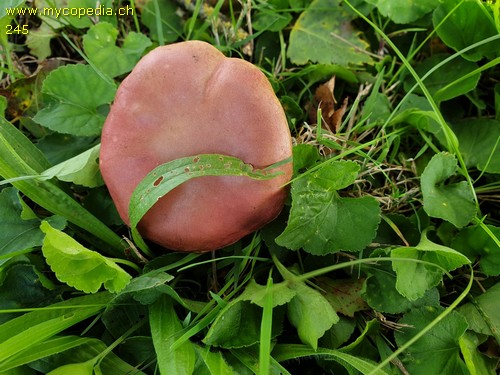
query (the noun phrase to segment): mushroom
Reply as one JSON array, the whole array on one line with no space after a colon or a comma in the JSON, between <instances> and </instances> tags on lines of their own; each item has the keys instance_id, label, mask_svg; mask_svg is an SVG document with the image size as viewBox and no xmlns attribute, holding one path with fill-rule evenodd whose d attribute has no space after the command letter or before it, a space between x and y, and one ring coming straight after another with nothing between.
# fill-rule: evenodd
<instances>
[{"instance_id":1,"label":"mushroom","mask_svg":"<svg viewBox=\"0 0 500 375\"><path fill-rule=\"evenodd\" d=\"M143 58L121 84L103 128L100 156L100 170L122 220L130 226L128 211L130 198L136 186L155 167L175 159L202 154L221 154L236 157L256 168L264 168L292 156L291 137L285 114L267 78L257 67L241 59L226 57L210 44L199 41L188 41L155 48ZM255 180L241 176L205 176L192 179L182 184L160 199L139 222L138 229L142 236L168 249L179 251L212 251L229 245L260 228L275 218L282 210L288 191L283 187L293 175L291 162L278 167L284 173L270 180Z\"/></svg>"}]
</instances>

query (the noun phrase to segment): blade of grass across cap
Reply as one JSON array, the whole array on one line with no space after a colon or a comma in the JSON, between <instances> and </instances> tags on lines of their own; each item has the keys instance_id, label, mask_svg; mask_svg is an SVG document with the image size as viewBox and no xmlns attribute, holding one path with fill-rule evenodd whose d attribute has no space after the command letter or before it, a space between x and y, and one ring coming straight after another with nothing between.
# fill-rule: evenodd
<instances>
[{"instance_id":1,"label":"blade of grass across cap","mask_svg":"<svg viewBox=\"0 0 500 375\"><path fill-rule=\"evenodd\" d=\"M194 156L186 157L174 160L161 165L152 170L139 184L134 191L130 200L129 209L130 225L133 231L141 219L156 202L175 188L185 182L193 178L208 176L245 176L253 179L262 180L269 180L283 173L279 171L275 172L269 172L269 167L265 170L255 169L251 164L247 164L237 158L229 156L217 154L201 154Z\"/></svg>"}]
</instances>

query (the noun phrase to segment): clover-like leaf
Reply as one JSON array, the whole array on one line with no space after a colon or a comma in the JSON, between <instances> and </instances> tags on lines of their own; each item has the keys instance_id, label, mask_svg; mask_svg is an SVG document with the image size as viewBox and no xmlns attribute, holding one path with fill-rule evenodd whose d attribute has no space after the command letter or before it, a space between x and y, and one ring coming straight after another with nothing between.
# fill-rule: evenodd
<instances>
[{"instance_id":1,"label":"clover-like leaf","mask_svg":"<svg viewBox=\"0 0 500 375\"><path fill-rule=\"evenodd\" d=\"M304 177L299 177L292 185L291 191L292 197L292 207L288 224L284 232L275 239L278 244L294 250L301 248L312 254L323 255L340 251L357 251L363 249L375 237L377 228L380 221L380 211L378 203L373 197L367 196L360 198L342 198L337 191L352 184L357 176L359 167L356 163L348 161L338 161L327 164L320 169Z\"/></svg>"},{"instance_id":2,"label":"clover-like leaf","mask_svg":"<svg viewBox=\"0 0 500 375\"><path fill-rule=\"evenodd\" d=\"M65 233L53 228L48 222L44 221L40 224L40 228L45 234L42 249L43 254L58 280L86 293L94 293L98 291L102 285L111 292L115 293L121 290L129 283L131 276L111 260L94 251L87 249L70 236Z\"/></svg>"},{"instance_id":3,"label":"clover-like leaf","mask_svg":"<svg viewBox=\"0 0 500 375\"><path fill-rule=\"evenodd\" d=\"M437 266L411 261L397 260L393 260L392 266L397 275L396 286L399 293L412 301L414 301L424 296L426 291L439 284L444 273L453 270L470 262L466 256L453 249L434 243L427 238L427 231L424 231L418 245L414 247L401 247L391 250L391 258L403 258L419 260L431 263Z\"/></svg>"},{"instance_id":4,"label":"clover-like leaf","mask_svg":"<svg viewBox=\"0 0 500 375\"><path fill-rule=\"evenodd\" d=\"M476 213L476 206L474 202L474 195L466 181L446 184L445 181L454 175L457 169L457 162L455 156L445 152L442 152L433 156L421 176L421 185L424 203L424 209L429 216L443 219L448 221L458 227L462 227L468 224L472 219Z\"/></svg>"},{"instance_id":5,"label":"clover-like leaf","mask_svg":"<svg viewBox=\"0 0 500 375\"><path fill-rule=\"evenodd\" d=\"M99 135L105 119L107 105L113 100L116 90L116 86L97 73L88 65L75 64L61 67L51 72L43 82L42 92L50 98L50 104L38 112L33 119L42 125L56 132L81 136L90 136Z\"/></svg>"},{"instance_id":6,"label":"clover-like leaf","mask_svg":"<svg viewBox=\"0 0 500 375\"><path fill-rule=\"evenodd\" d=\"M322 64L357 65L371 62L370 56L363 51L368 47L367 43L359 38L358 33L351 23L352 17L343 8L340 0L314 0L300 16L293 27L290 36L288 55L294 64L305 64L310 61Z\"/></svg>"}]
</instances>

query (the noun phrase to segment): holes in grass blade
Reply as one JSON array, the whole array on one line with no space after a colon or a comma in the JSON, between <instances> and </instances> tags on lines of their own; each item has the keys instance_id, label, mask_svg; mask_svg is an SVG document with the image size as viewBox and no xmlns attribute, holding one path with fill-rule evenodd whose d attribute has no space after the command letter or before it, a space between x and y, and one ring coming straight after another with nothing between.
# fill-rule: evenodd
<instances>
[{"instance_id":1,"label":"holes in grass blade","mask_svg":"<svg viewBox=\"0 0 500 375\"><path fill-rule=\"evenodd\" d=\"M245 176L253 179L262 180L266 180L271 179L283 173L279 171L272 172L272 169L266 168L266 170L255 169L251 164L247 164L237 158L229 156L217 154L199 154L201 155L191 156L174 160L170 162L160 165L153 170L141 181L132 194L129 206L130 227L134 229L145 214L159 199L167 194L176 187L193 178L205 176Z\"/></svg>"}]
</instances>

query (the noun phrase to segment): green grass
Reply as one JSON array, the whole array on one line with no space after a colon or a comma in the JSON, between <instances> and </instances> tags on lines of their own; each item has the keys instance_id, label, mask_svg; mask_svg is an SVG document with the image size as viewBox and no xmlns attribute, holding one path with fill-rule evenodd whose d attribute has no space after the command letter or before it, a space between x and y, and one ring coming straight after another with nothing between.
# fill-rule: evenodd
<instances>
[{"instance_id":1,"label":"green grass","mask_svg":"<svg viewBox=\"0 0 500 375\"><path fill-rule=\"evenodd\" d=\"M413 2L396 9L393 1L290 0L214 1L119 1L113 7L132 5L137 12L127 17L104 16L91 19L3 16L0 25L28 25L29 36L1 33L1 91L7 102L0 124L0 373L31 374L84 370L97 374L426 374L494 374L499 371L500 245L500 35L498 2L446 0L429 5ZM100 127L110 107L112 94L141 57L157 46L194 39L207 41L229 56L248 60L266 74L285 110L294 142L294 174L288 186L291 193L279 218L229 247L206 254L172 252L142 238L134 226L156 200L144 179L146 207L140 207L130 230L122 223L100 178L96 154L83 152L99 147ZM242 166L230 173L269 179L269 171ZM180 181L163 181L152 189L167 192L193 177L181 174ZM215 155L203 155L214 162L213 175L225 174ZM173 164L185 167L182 159L157 167L167 176ZM6 1L8 5L33 6L32 1ZM91 66L83 69L60 69L63 64ZM52 0L49 6L64 7L62 0ZM332 92L324 94L327 81ZM50 35L40 27L51 27Z\"/></svg>"}]
</instances>

